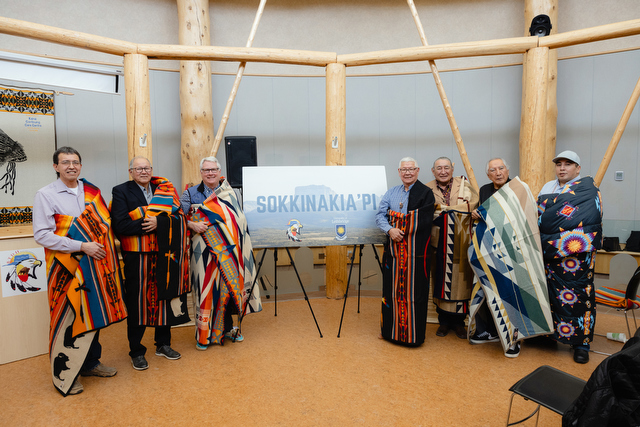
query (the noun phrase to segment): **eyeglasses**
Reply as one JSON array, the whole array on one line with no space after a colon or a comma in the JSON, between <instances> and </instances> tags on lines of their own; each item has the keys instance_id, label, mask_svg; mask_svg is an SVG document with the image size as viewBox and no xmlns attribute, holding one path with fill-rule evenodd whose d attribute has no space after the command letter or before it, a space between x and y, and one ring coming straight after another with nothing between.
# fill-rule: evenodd
<instances>
[{"instance_id":1,"label":"eyeglasses","mask_svg":"<svg viewBox=\"0 0 640 427\"><path fill-rule=\"evenodd\" d=\"M201 169L201 172L206 174L211 173L218 173L220 170L220 168L211 168L207 169Z\"/></svg>"},{"instance_id":2,"label":"eyeglasses","mask_svg":"<svg viewBox=\"0 0 640 427\"><path fill-rule=\"evenodd\" d=\"M133 170L137 173L139 174L143 172L144 172L148 173L152 171L152 167L138 167L136 168L131 168L131 170Z\"/></svg>"},{"instance_id":3,"label":"eyeglasses","mask_svg":"<svg viewBox=\"0 0 640 427\"><path fill-rule=\"evenodd\" d=\"M81 162L77 160L69 161L71 160L63 160L58 163L64 166L68 166L70 165L77 166L81 165Z\"/></svg>"},{"instance_id":4,"label":"eyeglasses","mask_svg":"<svg viewBox=\"0 0 640 427\"><path fill-rule=\"evenodd\" d=\"M399 168L398 171L402 173L413 173L419 168L413 167L415 168Z\"/></svg>"}]
</instances>

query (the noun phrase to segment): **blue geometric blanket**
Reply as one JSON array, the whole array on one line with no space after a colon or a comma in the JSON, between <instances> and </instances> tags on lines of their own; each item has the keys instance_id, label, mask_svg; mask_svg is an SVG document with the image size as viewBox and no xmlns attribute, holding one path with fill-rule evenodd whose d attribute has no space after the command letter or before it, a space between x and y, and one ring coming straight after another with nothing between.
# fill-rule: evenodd
<instances>
[{"instance_id":1,"label":"blue geometric blanket","mask_svg":"<svg viewBox=\"0 0 640 427\"><path fill-rule=\"evenodd\" d=\"M536 202L528 186L517 177L504 186L477 209L482 218L476 226L469 252L469 260L479 281L474 286L470 309L469 331L471 335L475 325L475 317L481 304L486 301L498 331L502 345L505 351L516 342L529 337L553 333L553 326L548 296L540 238L537 223L537 209Z\"/></svg>"}]
</instances>

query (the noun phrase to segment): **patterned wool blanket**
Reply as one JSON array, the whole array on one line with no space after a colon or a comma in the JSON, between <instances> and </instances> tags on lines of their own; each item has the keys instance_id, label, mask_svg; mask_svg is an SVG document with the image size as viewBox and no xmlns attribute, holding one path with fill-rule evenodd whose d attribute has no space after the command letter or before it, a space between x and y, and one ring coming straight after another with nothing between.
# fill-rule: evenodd
<instances>
[{"instance_id":1,"label":"patterned wool blanket","mask_svg":"<svg viewBox=\"0 0 640 427\"><path fill-rule=\"evenodd\" d=\"M45 249L48 271L48 288L50 308L50 320L49 351L54 385L63 395L67 395L85 359L96 330L126 318L127 313L122 296L121 286L122 278L110 223L110 214L98 188L83 179L85 202L85 209L79 217L63 215L55 215L56 227L55 234L83 242L97 242L103 244L106 255L104 259L97 260L82 253L71 254Z\"/></svg>"},{"instance_id":2,"label":"patterned wool blanket","mask_svg":"<svg viewBox=\"0 0 640 427\"><path fill-rule=\"evenodd\" d=\"M427 315L429 282L428 246L433 214L433 204L424 208L413 210L405 214L389 210L388 214L390 225L403 231L405 236L399 243L390 239L385 249L384 259L383 292L381 322L381 331L383 338L401 344L415 346L422 344L425 338Z\"/></svg>"},{"instance_id":3,"label":"patterned wool blanket","mask_svg":"<svg viewBox=\"0 0 640 427\"><path fill-rule=\"evenodd\" d=\"M188 244L188 236L185 217L182 212L179 198L172 183L165 178L153 176L151 183L157 186L149 205L139 207L129 212L130 219L135 220L154 215L157 219L157 232L143 235L120 236L123 251L127 252L126 259L128 264L138 264L135 271L140 283L138 301L138 321L139 325L158 326L183 324L190 321L186 301L187 294L192 290L189 280ZM129 265L126 270L135 270Z\"/></svg>"},{"instance_id":4,"label":"patterned wool blanket","mask_svg":"<svg viewBox=\"0 0 640 427\"><path fill-rule=\"evenodd\" d=\"M553 328L537 221L536 202L528 186L517 177L506 184L479 207L478 211L482 218L476 226L469 252L470 262L478 279L473 291L470 310L470 335L475 328L475 317L482 303L486 301L496 326L503 347L505 351L516 342L529 337L552 333Z\"/></svg>"},{"instance_id":5,"label":"patterned wool blanket","mask_svg":"<svg viewBox=\"0 0 640 427\"><path fill-rule=\"evenodd\" d=\"M196 339L201 345L220 344L224 336L224 317L230 301L237 311L240 325L244 313L258 312L262 310L259 287L253 286L256 276L256 269L253 256L253 250L246 220L232 187L224 179L221 184L210 197L205 200L191 216L190 220L196 222L204 222L209 226L203 234L194 234L192 238L191 277L193 286L196 291Z\"/></svg>"},{"instance_id":6,"label":"patterned wool blanket","mask_svg":"<svg viewBox=\"0 0 640 427\"><path fill-rule=\"evenodd\" d=\"M585 177L564 186L561 192L556 194L541 194L538 199L539 224L546 269L550 304L552 309L555 333L554 338L560 342L572 345L585 345L593 340L596 318L596 298L593 284L596 252L602 245L602 196L591 177Z\"/></svg>"}]
</instances>

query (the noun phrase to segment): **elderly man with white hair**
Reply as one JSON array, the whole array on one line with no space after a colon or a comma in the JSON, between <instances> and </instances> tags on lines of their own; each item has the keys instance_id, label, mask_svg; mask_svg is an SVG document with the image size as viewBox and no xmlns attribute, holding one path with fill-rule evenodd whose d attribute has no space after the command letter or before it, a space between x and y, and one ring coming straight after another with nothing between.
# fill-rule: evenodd
<instances>
[{"instance_id":1,"label":"elderly man with white hair","mask_svg":"<svg viewBox=\"0 0 640 427\"><path fill-rule=\"evenodd\" d=\"M404 157L399 162L398 175L403 183L389 189L381 199L376 217L377 226L389 237L385 246L383 258L383 292L381 322L381 337L392 342L409 346L418 346L424 342L426 328L429 282L429 273L427 251L428 242L431 229L435 199L432 190L418 180L419 168L417 161L410 157Z\"/></svg>"},{"instance_id":2,"label":"elderly man with white hair","mask_svg":"<svg viewBox=\"0 0 640 427\"><path fill-rule=\"evenodd\" d=\"M481 187L479 193L479 204L483 204L487 200L508 182L511 180L509 176L509 166L503 158L496 157L489 160L486 165L485 171L490 182ZM486 301L478 307L474 317L475 323L475 333L468 338L472 344L480 344L500 341L495 323L487 306ZM518 342L509 347L505 353L505 357L514 358L518 356L522 345ZM475 220L482 218L477 209L472 212L472 218Z\"/></svg>"},{"instance_id":3,"label":"elderly man with white hair","mask_svg":"<svg viewBox=\"0 0 640 427\"><path fill-rule=\"evenodd\" d=\"M252 247L246 220L236 193L222 174L219 161L214 157L205 157L200 161L201 184L186 189L181 198L181 206L187 217L187 226L191 232L191 253L190 270L192 286L195 290L196 346L197 350L205 350L213 344L224 344L226 338L236 343L245 340L239 328L233 326L233 314L237 314L239 325L245 311L254 312L261 310L259 287L253 286L253 294L249 296L256 273L253 260Z\"/></svg>"},{"instance_id":4,"label":"elderly man with white hair","mask_svg":"<svg viewBox=\"0 0 640 427\"><path fill-rule=\"evenodd\" d=\"M454 164L448 157L439 157L434 162L432 170L435 179L425 184L433 190L436 203L434 215L434 225L430 244L435 248L435 258L433 299L437 309L439 324L436 335L444 338L452 329L458 338L467 340L467 332L465 328L465 320L469 312L469 302L474 274L468 262L467 250L471 242L470 226L472 221L471 214L478 206L478 194L465 176L454 176Z\"/></svg>"}]
</instances>

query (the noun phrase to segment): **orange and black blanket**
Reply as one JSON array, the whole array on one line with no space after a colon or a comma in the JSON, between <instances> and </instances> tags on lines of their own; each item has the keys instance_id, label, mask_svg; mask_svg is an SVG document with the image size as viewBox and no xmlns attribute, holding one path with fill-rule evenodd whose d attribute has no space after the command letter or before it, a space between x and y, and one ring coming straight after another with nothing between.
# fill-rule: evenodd
<instances>
[{"instance_id":1,"label":"orange and black blanket","mask_svg":"<svg viewBox=\"0 0 640 427\"><path fill-rule=\"evenodd\" d=\"M399 242L388 239L383 258L383 295L381 313L381 334L384 339L400 344L411 346L421 345L425 338L429 288L429 272L428 249L434 210L434 197L432 191L418 181L411 190L408 203L408 211L406 215L389 209L387 216L390 225L403 231L405 237Z\"/></svg>"},{"instance_id":2,"label":"orange and black blanket","mask_svg":"<svg viewBox=\"0 0 640 427\"><path fill-rule=\"evenodd\" d=\"M105 259L98 260L82 253L65 253L45 249L48 270L48 291L51 317L50 324L49 349L54 385L63 395L67 395L85 359L96 330L126 318L127 313L122 296L121 285L122 280L111 227L109 210L98 188L83 179L85 200L85 209L79 217L63 215L55 215L56 227L55 234L84 242L97 242L102 244L106 252Z\"/></svg>"},{"instance_id":3,"label":"orange and black blanket","mask_svg":"<svg viewBox=\"0 0 640 427\"><path fill-rule=\"evenodd\" d=\"M188 236L185 217L181 209L180 201L172 183L165 178L153 176L151 183L157 186L149 205L139 207L129 212L129 216L133 221L154 215L157 219L157 228L155 233L139 235L119 236L125 257L125 274L129 283L139 284L138 290L126 289L137 294L137 313L131 313L137 316L138 324L150 326L171 326L189 322L186 298L191 289L189 278L188 249ZM128 276L137 278L129 282ZM130 304L129 308L133 311L134 307Z\"/></svg>"}]
</instances>

